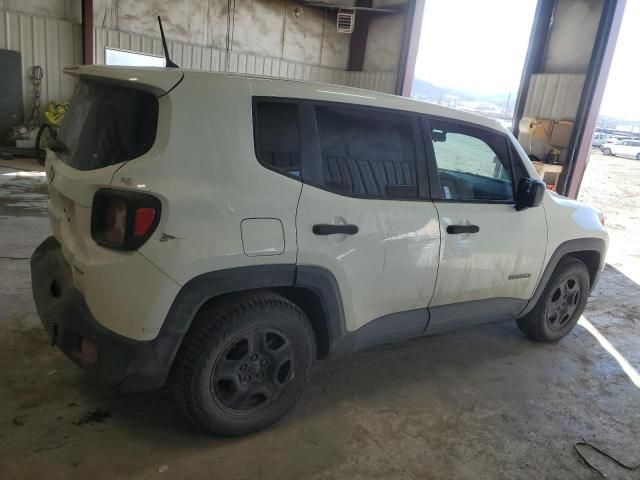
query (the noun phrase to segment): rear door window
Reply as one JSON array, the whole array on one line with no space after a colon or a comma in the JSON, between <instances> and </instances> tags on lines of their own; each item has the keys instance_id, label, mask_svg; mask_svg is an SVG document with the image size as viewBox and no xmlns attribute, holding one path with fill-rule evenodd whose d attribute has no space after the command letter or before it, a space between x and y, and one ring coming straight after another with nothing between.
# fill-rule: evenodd
<instances>
[{"instance_id":1,"label":"rear door window","mask_svg":"<svg viewBox=\"0 0 640 480\"><path fill-rule=\"evenodd\" d=\"M337 193L372 198L418 198L417 177L417 158L412 126L412 118L407 115L355 107L319 106L315 107L323 174L323 186Z\"/></svg>"},{"instance_id":2,"label":"rear door window","mask_svg":"<svg viewBox=\"0 0 640 480\"><path fill-rule=\"evenodd\" d=\"M298 103L270 101L258 101L255 107L255 144L256 154L260 163L270 168L295 177L300 177L301 172L298 109Z\"/></svg>"},{"instance_id":3,"label":"rear door window","mask_svg":"<svg viewBox=\"0 0 640 480\"><path fill-rule=\"evenodd\" d=\"M140 156L150 149L155 140L158 115L158 102L155 95L141 90L113 85L103 82L83 79L79 81L72 99L70 108L60 129L57 139L56 149L64 162L74 168L81 170L91 170L105 167L126 161Z\"/></svg>"}]
</instances>

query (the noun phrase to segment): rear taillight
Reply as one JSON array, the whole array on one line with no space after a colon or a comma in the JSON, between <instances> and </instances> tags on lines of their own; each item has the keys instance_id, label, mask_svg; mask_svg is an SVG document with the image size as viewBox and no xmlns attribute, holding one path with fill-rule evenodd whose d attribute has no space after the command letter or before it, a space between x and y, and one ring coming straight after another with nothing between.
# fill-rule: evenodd
<instances>
[{"instance_id":1,"label":"rear taillight","mask_svg":"<svg viewBox=\"0 0 640 480\"><path fill-rule=\"evenodd\" d=\"M92 209L91 230L92 238L100 245L111 248L123 250L135 250L145 243L148 238L152 235L159 222L161 210L161 202L155 197L146 193L107 189L101 189L95 192Z\"/></svg>"},{"instance_id":2,"label":"rear taillight","mask_svg":"<svg viewBox=\"0 0 640 480\"><path fill-rule=\"evenodd\" d=\"M156 212L154 208L148 207L139 208L135 211L134 226L134 237L140 238L145 236L154 225Z\"/></svg>"}]
</instances>

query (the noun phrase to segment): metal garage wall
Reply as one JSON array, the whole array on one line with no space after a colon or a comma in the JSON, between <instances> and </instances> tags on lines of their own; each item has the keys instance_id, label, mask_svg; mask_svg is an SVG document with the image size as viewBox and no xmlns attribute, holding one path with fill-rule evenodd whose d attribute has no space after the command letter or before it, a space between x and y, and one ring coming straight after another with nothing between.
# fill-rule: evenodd
<instances>
[{"instance_id":1,"label":"metal garage wall","mask_svg":"<svg viewBox=\"0 0 640 480\"><path fill-rule=\"evenodd\" d=\"M345 85L392 93L395 86L395 72L353 72L256 55L236 52L213 48L177 42L168 42L172 60L183 68L210 71L224 71L259 75ZM162 55L161 39L108 29L94 28L94 59L96 64L105 64L105 47L115 48L154 55Z\"/></svg>"},{"instance_id":2,"label":"metal garage wall","mask_svg":"<svg viewBox=\"0 0 640 480\"><path fill-rule=\"evenodd\" d=\"M4 10L0 10L0 48L21 52L25 118L29 117L33 93L30 77L30 68L35 65L43 67L44 77L41 89L41 102L43 109L49 100L69 100L73 92L74 84L73 78L62 73L64 66L82 63L82 42L81 25L64 19L49 18ZM226 71L345 85L392 93L395 86L396 72L381 71L375 72L354 72L245 53L229 52L228 58L225 50L177 42L169 42L173 60L182 67L210 71ZM115 30L96 28L94 32L94 59L97 64L104 64L105 46L152 54L161 55L161 44L158 38L127 33Z\"/></svg>"},{"instance_id":3,"label":"metal garage wall","mask_svg":"<svg viewBox=\"0 0 640 480\"><path fill-rule=\"evenodd\" d=\"M532 74L529 91L523 113L523 117L542 119L575 121L579 106L582 91L585 80L585 74L545 74ZM530 154L543 158L551 148L548 142L536 139L532 134L519 131L518 140Z\"/></svg>"},{"instance_id":4,"label":"metal garage wall","mask_svg":"<svg viewBox=\"0 0 640 480\"><path fill-rule=\"evenodd\" d=\"M29 116L32 102L33 90L30 79L30 68L35 65L40 65L44 71L44 76L41 88L41 102L43 109L49 100L69 100L73 92L74 81L71 77L62 74L62 68L67 65L80 64L82 59L81 26L69 21L29 15L0 10L0 48L20 51L22 60L23 89L25 113L25 119Z\"/></svg>"},{"instance_id":5,"label":"metal garage wall","mask_svg":"<svg viewBox=\"0 0 640 480\"><path fill-rule=\"evenodd\" d=\"M575 120L585 79L585 74L534 74L532 76L523 116L536 118L558 120Z\"/></svg>"}]
</instances>

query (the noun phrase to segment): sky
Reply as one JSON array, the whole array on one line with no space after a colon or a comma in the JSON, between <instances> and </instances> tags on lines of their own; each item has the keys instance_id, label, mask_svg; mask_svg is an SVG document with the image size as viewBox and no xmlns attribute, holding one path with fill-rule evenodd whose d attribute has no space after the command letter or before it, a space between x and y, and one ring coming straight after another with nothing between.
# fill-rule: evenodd
<instances>
[{"instance_id":1,"label":"sky","mask_svg":"<svg viewBox=\"0 0 640 480\"><path fill-rule=\"evenodd\" d=\"M421 37L415 73L417 78L428 81L438 86L457 89L484 96L517 91L527 50L532 21L537 0L426 0ZM637 21L640 17L640 0L628 0L600 114L622 118L640 120L640 59L636 53L640 42L640 29Z\"/></svg>"},{"instance_id":2,"label":"sky","mask_svg":"<svg viewBox=\"0 0 640 480\"><path fill-rule=\"evenodd\" d=\"M517 91L527 48L536 0L426 0L415 76L439 86L458 89L481 95L499 94L511 91Z\"/></svg>"},{"instance_id":3,"label":"sky","mask_svg":"<svg viewBox=\"0 0 640 480\"><path fill-rule=\"evenodd\" d=\"M621 28L609 75L600 114L632 120L640 120L640 56L637 51L640 46L640 30L638 22L640 18L640 0L628 0L625 10Z\"/></svg>"}]
</instances>

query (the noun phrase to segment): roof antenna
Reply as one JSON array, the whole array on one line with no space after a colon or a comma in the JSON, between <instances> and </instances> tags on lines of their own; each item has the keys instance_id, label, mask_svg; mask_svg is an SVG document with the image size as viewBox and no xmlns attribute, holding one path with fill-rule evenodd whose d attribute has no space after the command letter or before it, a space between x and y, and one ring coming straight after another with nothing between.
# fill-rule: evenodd
<instances>
[{"instance_id":1,"label":"roof antenna","mask_svg":"<svg viewBox=\"0 0 640 480\"><path fill-rule=\"evenodd\" d=\"M165 61L165 66L168 68L179 68L179 66L173 62L171 60L169 56L168 48L165 36L163 29L161 20L160 16L157 16L159 25L162 41L164 51Z\"/></svg>"}]
</instances>

